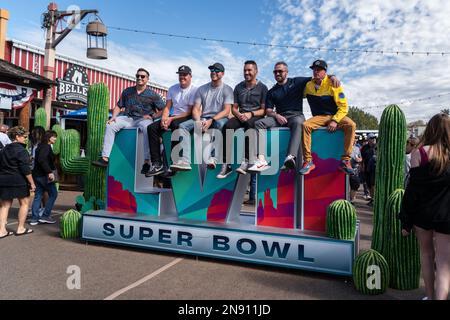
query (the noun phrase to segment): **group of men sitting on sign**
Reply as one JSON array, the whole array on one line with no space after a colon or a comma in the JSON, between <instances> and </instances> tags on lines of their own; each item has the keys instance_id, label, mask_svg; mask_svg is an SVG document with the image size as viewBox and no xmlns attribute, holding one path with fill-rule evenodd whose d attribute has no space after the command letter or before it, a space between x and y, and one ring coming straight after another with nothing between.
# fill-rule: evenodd
<instances>
[{"instance_id":1,"label":"group of men sitting on sign","mask_svg":"<svg viewBox=\"0 0 450 320\"><path fill-rule=\"evenodd\" d=\"M288 127L291 133L288 149L282 170L297 170L297 154L302 144L303 162L298 172L303 175L309 174L315 167L311 153L311 131L326 126L329 132L335 132L338 128L344 131L344 149L339 169L349 175L354 173L350 162L356 125L348 116L348 103L339 80L334 76L327 76L327 63L322 60L315 60L310 67L313 71L313 77L288 77L288 65L282 61L275 64L273 72L276 83L271 89L257 79L258 69L256 62L249 60L244 63L244 80L233 89L222 81L226 70L220 62L209 66L211 82L197 88L192 83L192 69L185 65L179 67L177 72L179 79L178 83L169 88L166 102L156 93L147 86L150 74L146 69L138 69L136 76L136 86L125 89L107 124L101 158L93 163L97 166L107 167L115 136L118 131L125 128L137 127L144 131L144 146L145 162L140 172L148 177L170 172L191 170L190 155L182 152L178 153L170 167L164 165L160 147L162 134L169 130L182 132L181 137L187 138L195 129L205 133L210 129L222 130L223 137L222 168L216 178L225 178L232 172L230 152L226 152L233 142L226 139L226 130L235 130L241 128L260 132L270 128L281 127ZM253 155L249 154L249 139L245 139L245 151L239 167L236 171L241 174L261 172L270 168L265 156L265 146L260 144L258 153ZM308 100L313 117L305 121L303 110L303 97ZM207 168L214 169L219 162L214 149L207 160ZM179 141L175 141L171 143L173 149Z\"/></svg>"}]
</instances>

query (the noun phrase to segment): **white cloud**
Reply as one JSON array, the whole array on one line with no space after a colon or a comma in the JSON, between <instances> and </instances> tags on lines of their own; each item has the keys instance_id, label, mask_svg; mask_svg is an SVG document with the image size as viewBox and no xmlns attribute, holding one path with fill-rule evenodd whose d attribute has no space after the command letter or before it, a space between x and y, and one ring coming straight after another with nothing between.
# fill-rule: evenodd
<instances>
[{"instance_id":1,"label":"white cloud","mask_svg":"<svg viewBox=\"0 0 450 320\"><path fill-rule=\"evenodd\" d=\"M281 38L283 44L312 47L382 50L449 52L450 35L445 30L450 30L450 7L445 0L422 0L387 1L375 0L355 1L347 0L325 1L309 1L279 0L273 9L274 18L270 26L269 35L278 42ZM332 72L342 79L350 104L366 108L380 119L382 108L373 108L373 106L408 101L406 105L401 105L409 121L420 119L426 120L433 114L450 105L450 95L419 101L414 100L450 92L450 55L422 55L346 53L316 51L273 49L267 55L283 56L295 73L302 75L309 71L306 67L316 58L326 59Z\"/></svg>"},{"instance_id":2,"label":"white cloud","mask_svg":"<svg viewBox=\"0 0 450 320\"><path fill-rule=\"evenodd\" d=\"M209 45L199 48L197 52L183 52L183 54L169 52L155 43L149 42L136 44L130 43L125 46L113 41L108 41L108 60L91 60L86 57L86 38L85 34L79 31L75 30L64 39L57 48L57 53L64 55L117 72L133 75L139 67L143 67L150 71L151 75L151 81L168 87L179 81L176 72L179 66L184 64L190 66L193 71L193 83L198 86L206 83L210 81L208 66L216 62L222 63L226 68L224 82L233 87L242 80L242 69L245 58L236 56L228 49L217 44ZM12 37L43 49L45 41L44 33L35 28L27 30L21 30L20 34L12 34Z\"/></svg>"}]
</instances>

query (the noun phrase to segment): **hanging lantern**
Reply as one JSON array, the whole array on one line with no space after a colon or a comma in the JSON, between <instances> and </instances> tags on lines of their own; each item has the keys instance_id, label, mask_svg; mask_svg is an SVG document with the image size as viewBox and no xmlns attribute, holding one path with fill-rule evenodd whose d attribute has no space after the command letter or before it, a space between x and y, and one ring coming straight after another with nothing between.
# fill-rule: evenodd
<instances>
[{"instance_id":1,"label":"hanging lantern","mask_svg":"<svg viewBox=\"0 0 450 320\"><path fill-rule=\"evenodd\" d=\"M105 25L97 18L97 20L88 23L86 28L87 38L87 57L91 59L95 59L99 60L103 59L107 59L107 29Z\"/></svg>"}]
</instances>

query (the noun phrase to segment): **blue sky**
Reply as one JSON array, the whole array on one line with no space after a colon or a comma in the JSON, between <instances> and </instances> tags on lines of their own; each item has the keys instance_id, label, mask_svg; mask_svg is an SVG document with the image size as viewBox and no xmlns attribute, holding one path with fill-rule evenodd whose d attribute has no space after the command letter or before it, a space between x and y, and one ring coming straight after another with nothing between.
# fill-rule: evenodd
<instances>
[{"instance_id":1,"label":"blue sky","mask_svg":"<svg viewBox=\"0 0 450 320\"><path fill-rule=\"evenodd\" d=\"M126 6L123 1L63 1L58 2L60 11L74 5L84 9L97 9L106 25L111 26L167 33L220 39L312 47L396 51L413 51L450 52L450 36L446 30L450 30L450 9L445 0L404 0L399 2L375 0L338 0L334 1L310 0L236 0L224 1L130 0ZM383 108L376 106L399 102L409 121L421 119L426 120L443 108L450 108L450 95L443 96L450 91L450 54L438 55L369 54L357 52L335 52L263 47L174 38L120 31L111 29L109 33L109 59L105 61L86 60L85 55L86 38L83 27L70 34L57 48L57 52L132 75L139 66L150 69L152 81L167 86L177 82L175 71L180 64L189 64L194 71L194 83L198 86L209 81L208 65L217 61L222 62L226 69L224 81L233 87L242 79L242 63L248 59L255 59L260 67L260 79L270 87L274 84L272 73L273 63L284 59L289 65L290 76L310 76L308 66L317 58L328 60L329 72L337 75L341 79L350 104L358 106L380 118ZM40 17L50 1L2 0L0 7L8 9L11 15L8 36L40 47L44 46L44 31L40 29ZM421 100L416 100L438 95L443 97ZM304 110L308 115L307 103Z\"/></svg>"}]
</instances>

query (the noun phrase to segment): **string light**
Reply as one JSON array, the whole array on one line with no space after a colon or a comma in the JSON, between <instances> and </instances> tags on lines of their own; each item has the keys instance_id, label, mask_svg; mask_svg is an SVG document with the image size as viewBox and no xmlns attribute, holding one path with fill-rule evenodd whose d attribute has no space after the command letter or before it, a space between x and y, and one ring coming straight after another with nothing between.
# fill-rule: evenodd
<instances>
[{"instance_id":1,"label":"string light","mask_svg":"<svg viewBox=\"0 0 450 320\"><path fill-rule=\"evenodd\" d=\"M449 93L445 93L433 96L423 97L425 98L413 99L409 100L398 103L391 103L382 105L370 106L362 108L365 110L368 109L383 108L393 104L400 105L411 104L417 102L425 101L434 99L449 95L450 95L450 91Z\"/></svg>"},{"instance_id":2,"label":"string light","mask_svg":"<svg viewBox=\"0 0 450 320\"><path fill-rule=\"evenodd\" d=\"M385 50L354 49L331 48L317 47L311 47L290 45L272 44L256 42L242 41L222 39L210 38L188 35L184 35L165 33L150 31L119 27L111 26L106 26L110 29L119 31L149 34L157 36L198 40L223 43L229 43L239 45L246 45L276 48L299 49L297 50L314 51L339 52L346 53L346 52L353 53L379 54L383 55L388 54L394 54L399 55L399 54L415 56L416 55L427 55L425 56L436 55L444 56L450 54L448 51L441 52L421 51L413 51Z\"/></svg>"}]
</instances>

